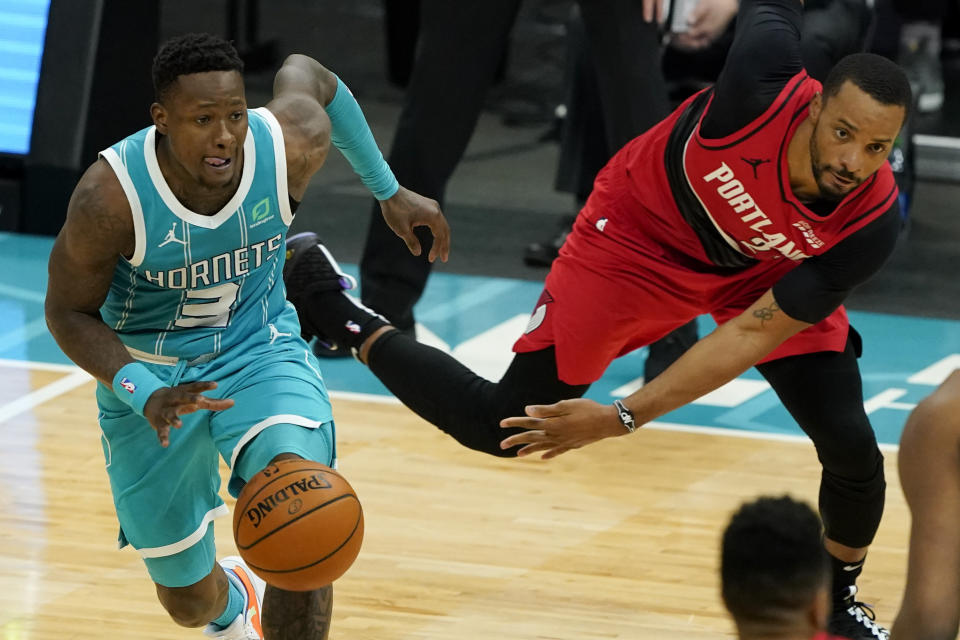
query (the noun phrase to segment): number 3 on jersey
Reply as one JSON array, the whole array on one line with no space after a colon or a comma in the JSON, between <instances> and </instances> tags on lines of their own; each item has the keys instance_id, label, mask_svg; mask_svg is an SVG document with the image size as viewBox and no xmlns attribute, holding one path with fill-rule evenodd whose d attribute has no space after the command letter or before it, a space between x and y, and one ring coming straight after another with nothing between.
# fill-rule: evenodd
<instances>
[{"instance_id":1,"label":"number 3 on jersey","mask_svg":"<svg viewBox=\"0 0 960 640\"><path fill-rule=\"evenodd\" d=\"M205 327L216 328L223 328L229 324L230 316L238 295L239 285L233 281L202 289L191 289L186 291L186 298L181 306L175 326L183 328Z\"/></svg>"}]
</instances>

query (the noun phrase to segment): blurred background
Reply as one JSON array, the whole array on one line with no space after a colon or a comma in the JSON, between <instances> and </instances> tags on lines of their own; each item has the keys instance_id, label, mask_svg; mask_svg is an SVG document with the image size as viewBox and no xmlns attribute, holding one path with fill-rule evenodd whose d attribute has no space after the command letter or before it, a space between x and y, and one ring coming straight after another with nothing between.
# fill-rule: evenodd
<instances>
[{"instance_id":1,"label":"blurred background","mask_svg":"<svg viewBox=\"0 0 960 640\"><path fill-rule=\"evenodd\" d=\"M386 156L394 137L418 46L421 0L143 0L133 3L114 0L1 0L0 17L0 230L52 236L61 227L69 192L99 150L149 123L150 61L162 39L187 31L209 31L233 39L246 62L249 105L261 106L269 100L273 74L287 54L297 52L313 56L344 79L358 99ZM572 114L571 89L577 56L578 3L571 0L526 0L516 3L490 3L490 13L500 4L516 4L504 45L496 51L496 70L465 152L446 186L443 206L454 231L452 260L437 271L543 280L552 244L560 241L566 220L576 212L590 179L571 179L563 155L589 155L590 149L561 141ZM849 305L855 309L951 318L960 314L960 279L952 277L960 226L955 214L960 192L960 21L955 0L935 4L920 21L887 0L863 3L869 13L864 47L896 59L909 69L922 103L892 158L910 207L901 246L882 274L856 292ZM359 263L370 218L371 198L338 153L334 153L315 180L297 216L294 230L316 229L342 262ZM677 47L665 46L662 66L670 105L704 84L722 63L722 39L731 35L732 23L713 45L685 57ZM454 54L446 61L453 91L463 66Z\"/></svg>"}]
</instances>

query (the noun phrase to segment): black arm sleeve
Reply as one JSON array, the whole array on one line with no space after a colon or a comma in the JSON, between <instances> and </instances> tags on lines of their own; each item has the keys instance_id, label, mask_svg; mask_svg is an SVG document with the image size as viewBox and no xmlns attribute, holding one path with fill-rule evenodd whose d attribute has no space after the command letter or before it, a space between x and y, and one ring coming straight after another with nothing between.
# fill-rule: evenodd
<instances>
[{"instance_id":1,"label":"black arm sleeve","mask_svg":"<svg viewBox=\"0 0 960 640\"><path fill-rule=\"evenodd\" d=\"M778 281L773 288L774 298L781 309L791 318L815 324L830 315L854 288L872 277L882 266L893 251L901 226L899 204L895 200L893 205L881 216L819 256L809 258Z\"/></svg>"},{"instance_id":2,"label":"black arm sleeve","mask_svg":"<svg viewBox=\"0 0 960 640\"><path fill-rule=\"evenodd\" d=\"M715 95L701 127L701 135L707 138L721 138L742 128L761 115L774 100L789 80L803 69L800 40L803 10L800 0L742 0L737 18L735 38L715 87Z\"/></svg>"}]
</instances>

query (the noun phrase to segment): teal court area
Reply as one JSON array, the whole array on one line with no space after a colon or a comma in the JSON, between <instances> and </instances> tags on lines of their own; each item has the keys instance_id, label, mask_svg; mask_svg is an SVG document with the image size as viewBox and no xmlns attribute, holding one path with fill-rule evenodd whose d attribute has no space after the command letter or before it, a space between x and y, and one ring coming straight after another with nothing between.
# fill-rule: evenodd
<instances>
[{"instance_id":1,"label":"teal court area","mask_svg":"<svg viewBox=\"0 0 960 640\"><path fill-rule=\"evenodd\" d=\"M896 445L909 410L960 364L960 321L850 311L852 322L864 338L865 350L861 363L866 407L881 442ZM523 330L542 286L532 281L439 273L432 276L425 294L416 310L420 340L450 351L474 370L491 379L497 379L509 364L512 343ZM47 256L52 245L52 238L0 233L0 361L70 364L48 333L43 316ZM663 417L660 421L680 428L719 429L748 435L777 436L803 436L799 429L757 372L752 370L723 388ZM378 401L391 395L364 367L352 359L322 360L323 372L329 388L335 393L365 394ZM642 385L643 349L615 361L604 377L591 388L587 396L603 403L628 394ZM701 335L713 329L712 319L700 318ZM342 265L347 271L356 274L354 265Z\"/></svg>"}]
</instances>

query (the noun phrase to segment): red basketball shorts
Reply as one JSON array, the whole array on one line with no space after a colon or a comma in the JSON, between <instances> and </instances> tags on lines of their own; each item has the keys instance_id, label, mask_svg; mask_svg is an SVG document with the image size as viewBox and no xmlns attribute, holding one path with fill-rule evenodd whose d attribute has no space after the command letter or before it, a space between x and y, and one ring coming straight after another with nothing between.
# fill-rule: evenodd
<instances>
[{"instance_id":1,"label":"red basketball shorts","mask_svg":"<svg viewBox=\"0 0 960 640\"><path fill-rule=\"evenodd\" d=\"M601 176L551 269L524 335L514 344L514 352L528 352L555 346L559 378L568 385L590 384L599 378L613 359L655 341L701 314L710 313L720 324L743 312L797 263L785 259L759 263L743 270L725 272L690 255L699 242L692 230L678 216L655 215L633 198L625 180L620 184L610 184L609 176ZM843 351L850 326L843 306L828 317L784 342L762 361L820 351Z\"/></svg>"}]
</instances>

